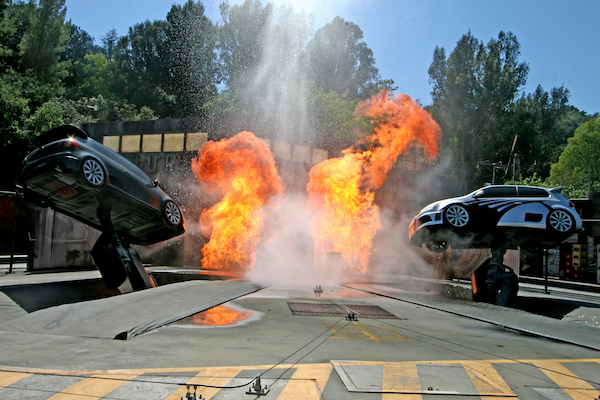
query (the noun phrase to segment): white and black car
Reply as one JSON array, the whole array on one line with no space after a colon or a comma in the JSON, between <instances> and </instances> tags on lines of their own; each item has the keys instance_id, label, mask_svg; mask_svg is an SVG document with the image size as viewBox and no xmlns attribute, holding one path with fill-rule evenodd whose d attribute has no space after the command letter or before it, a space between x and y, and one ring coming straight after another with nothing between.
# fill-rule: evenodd
<instances>
[{"instance_id":1,"label":"white and black car","mask_svg":"<svg viewBox=\"0 0 600 400\"><path fill-rule=\"evenodd\" d=\"M498 246L510 248L526 245L556 245L564 241L574 233L582 229L582 221L573 204L561 193L562 187L550 189L540 187L507 185L492 185L477 190L465 196L446 199L430 204L421 210L413 219L409 228L410 244L419 247L424 246L432 252L442 252L450 246L454 248L492 248Z\"/></svg>"}]
</instances>

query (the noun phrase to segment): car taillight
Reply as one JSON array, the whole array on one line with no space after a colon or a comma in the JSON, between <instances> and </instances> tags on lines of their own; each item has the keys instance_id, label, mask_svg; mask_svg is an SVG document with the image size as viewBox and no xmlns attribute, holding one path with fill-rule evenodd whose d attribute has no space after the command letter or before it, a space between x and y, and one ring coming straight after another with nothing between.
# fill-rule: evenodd
<instances>
[{"instance_id":1,"label":"car taillight","mask_svg":"<svg viewBox=\"0 0 600 400\"><path fill-rule=\"evenodd\" d=\"M74 138L69 138L68 140L64 142L65 146L65 147L70 148L74 147L75 148L79 148L79 146Z\"/></svg>"},{"instance_id":2,"label":"car taillight","mask_svg":"<svg viewBox=\"0 0 600 400\"><path fill-rule=\"evenodd\" d=\"M575 206L573 202L571 201L569 201L569 207L571 208L575 208Z\"/></svg>"}]
</instances>

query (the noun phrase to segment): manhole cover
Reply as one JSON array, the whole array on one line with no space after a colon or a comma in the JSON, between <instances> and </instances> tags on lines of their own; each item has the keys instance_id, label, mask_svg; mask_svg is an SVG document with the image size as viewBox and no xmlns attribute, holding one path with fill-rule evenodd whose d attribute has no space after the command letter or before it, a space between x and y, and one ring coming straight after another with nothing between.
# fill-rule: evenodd
<instances>
[{"instance_id":1,"label":"manhole cover","mask_svg":"<svg viewBox=\"0 0 600 400\"><path fill-rule=\"evenodd\" d=\"M335 304L301 303L287 302L288 306L294 316L300 316L340 317L346 315L351 312L356 314L356 318L373 319L401 319L392 314L378 306L356 305L352 305L350 304L342 306Z\"/></svg>"}]
</instances>

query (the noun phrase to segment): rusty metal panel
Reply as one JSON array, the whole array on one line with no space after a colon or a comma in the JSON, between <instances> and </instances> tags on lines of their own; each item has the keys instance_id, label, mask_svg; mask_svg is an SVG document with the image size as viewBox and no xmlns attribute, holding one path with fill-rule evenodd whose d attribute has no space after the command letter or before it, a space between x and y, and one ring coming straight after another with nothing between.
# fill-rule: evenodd
<instances>
[{"instance_id":1,"label":"rusty metal panel","mask_svg":"<svg viewBox=\"0 0 600 400\"><path fill-rule=\"evenodd\" d=\"M520 250L512 249L508 249L504 257L504 264L512 268L517 275L521 274L520 273Z\"/></svg>"},{"instance_id":2,"label":"rusty metal panel","mask_svg":"<svg viewBox=\"0 0 600 400\"><path fill-rule=\"evenodd\" d=\"M100 232L61 213L57 213L49 208L40 212L36 241L35 255L33 265L33 270L81 267L94 265L91 255L91 249L99 236Z\"/></svg>"}]
</instances>

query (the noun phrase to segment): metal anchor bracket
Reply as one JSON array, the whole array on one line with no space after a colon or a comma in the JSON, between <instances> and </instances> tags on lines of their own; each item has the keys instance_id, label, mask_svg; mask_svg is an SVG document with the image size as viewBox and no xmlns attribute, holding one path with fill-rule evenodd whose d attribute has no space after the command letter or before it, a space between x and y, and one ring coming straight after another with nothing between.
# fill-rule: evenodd
<instances>
[{"instance_id":1,"label":"metal anchor bracket","mask_svg":"<svg viewBox=\"0 0 600 400\"><path fill-rule=\"evenodd\" d=\"M270 389L266 385L262 388L260 375L256 377L256 378L253 385L251 387L246 393L246 394L262 396L267 394L268 393Z\"/></svg>"},{"instance_id":2,"label":"metal anchor bracket","mask_svg":"<svg viewBox=\"0 0 600 400\"><path fill-rule=\"evenodd\" d=\"M356 313L352 312L346 315L345 320L350 321L358 321L358 319L355 314Z\"/></svg>"},{"instance_id":3,"label":"metal anchor bracket","mask_svg":"<svg viewBox=\"0 0 600 400\"><path fill-rule=\"evenodd\" d=\"M194 393L192 394L190 391L191 386L190 385L186 385L187 389L187 392L185 396L180 399L183 400L205 400L203 396L201 395L200 394L198 398L197 391L197 385L192 385L194 389Z\"/></svg>"},{"instance_id":4,"label":"metal anchor bracket","mask_svg":"<svg viewBox=\"0 0 600 400\"><path fill-rule=\"evenodd\" d=\"M323 290L321 286L322 285L317 285L314 290L314 292L316 296L316 297L320 297L320 296L323 292Z\"/></svg>"}]
</instances>

